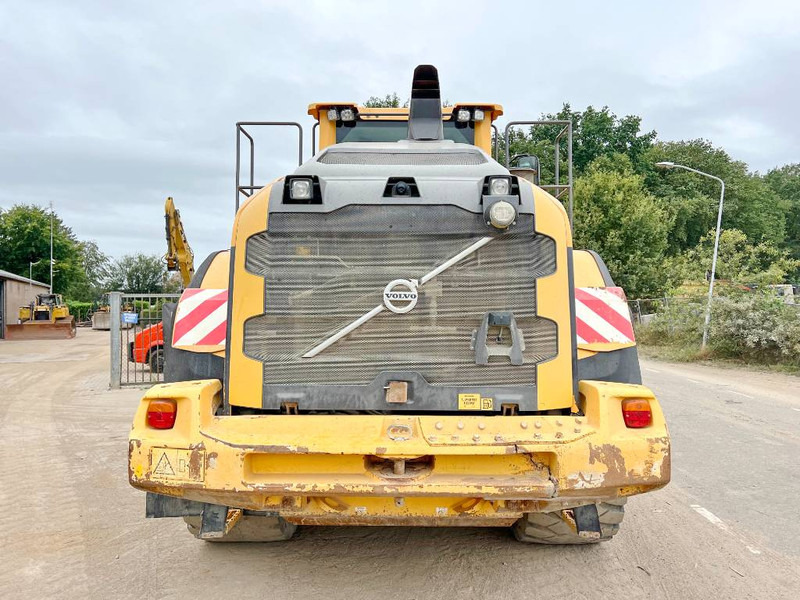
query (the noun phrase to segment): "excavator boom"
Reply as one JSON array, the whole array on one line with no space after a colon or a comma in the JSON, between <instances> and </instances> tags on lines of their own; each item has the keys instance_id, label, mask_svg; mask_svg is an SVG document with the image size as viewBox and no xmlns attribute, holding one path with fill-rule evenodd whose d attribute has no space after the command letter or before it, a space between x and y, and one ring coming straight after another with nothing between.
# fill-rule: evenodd
<instances>
[{"instance_id":1,"label":"excavator boom","mask_svg":"<svg viewBox=\"0 0 800 600\"><path fill-rule=\"evenodd\" d=\"M168 271L180 271L183 287L188 286L194 274L194 254L188 242L179 212L175 207L173 197L168 197L165 203L165 210L167 253L165 257Z\"/></svg>"}]
</instances>

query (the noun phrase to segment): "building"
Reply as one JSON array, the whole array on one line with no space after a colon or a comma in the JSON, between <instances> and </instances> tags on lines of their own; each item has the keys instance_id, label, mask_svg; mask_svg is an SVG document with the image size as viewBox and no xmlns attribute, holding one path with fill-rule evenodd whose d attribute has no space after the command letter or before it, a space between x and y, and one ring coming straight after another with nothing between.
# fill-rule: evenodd
<instances>
[{"instance_id":1,"label":"building","mask_svg":"<svg viewBox=\"0 0 800 600\"><path fill-rule=\"evenodd\" d=\"M18 320L19 308L28 305L35 300L36 294L49 293L49 285L17 275L0 269L0 339L5 339L6 324L16 324Z\"/></svg>"}]
</instances>

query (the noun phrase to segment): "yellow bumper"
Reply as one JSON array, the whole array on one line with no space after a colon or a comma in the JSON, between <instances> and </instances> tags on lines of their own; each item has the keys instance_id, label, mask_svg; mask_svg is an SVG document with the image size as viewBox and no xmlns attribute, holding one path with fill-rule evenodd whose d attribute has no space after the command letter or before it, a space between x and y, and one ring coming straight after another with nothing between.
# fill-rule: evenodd
<instances>
[{"instance_id":1,"label":"yellow bumper","mask_svg":"<svg viewBox=\"0 0 800 600\"><path fill-rule=\"evenodd\" d=\"M220 382L211 380L155 386L144 395L134 420L129 447L129 477L131 485L142 490L225 506L276 513L297 524L509 525L525 512L548 511L649 491L663 486L670 480L669 439L661 408L649 389L642 386L586 381L580 383L584 416L416 416L322 415L213 416L220 402ZM147 404L151 398L171 398L177 400L177 419L173 430L155 430L146 425ZM648 398L653 412L653 425L643 429L626 429L619 404L625 398Z\"/></svg>"}]
</instances>

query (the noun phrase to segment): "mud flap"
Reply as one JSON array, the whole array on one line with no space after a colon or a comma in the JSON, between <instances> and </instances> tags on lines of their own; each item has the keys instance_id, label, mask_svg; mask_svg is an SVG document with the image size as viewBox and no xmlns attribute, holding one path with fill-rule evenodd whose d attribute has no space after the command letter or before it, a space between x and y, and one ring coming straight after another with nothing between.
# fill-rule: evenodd
<instances>
[{"instance_id":1,"label":"mud flap","mask_svg":"<svg viewBox=\"0 0 800 600\"><path fill-rule=\"evenodd\" d=\"M222 538L226 532L226 522L228 515L228 507L212 504L205 504L202 513L201 526L198 538L203 539Z\"/></svg>"},{"instance_id":2,"label":"mud flap","mask_svg":"<svg viewBox=\"0 0 800 600\"><path fill-rule=\"evenodd\" d=\"M146 497L146 518L186 517L197 516L201 517L201 524L198 538L203 539L222 538L234 523L228 523L229 517L228 507L219 505L187 500L179 498L147 492Z\"/></svg>"},{"instance_id":3,"label":"mud flap","mask_svg":"<svg viewBox=\"0 0 800 600\"><path fill-rule=\"evenodd\" d=\"M578 507L572 509L574 517L577 532L580 537L590 539L599 539L601 536L601 527L596 504L591 504Z\"/></svg>"},{"instance_id":4,"label":"mud flap","mask_svg":"<svg viewBox=\"0 0 800 600\"><path fill-rule=\"evenodd\" d=\"M172 517L201 516L206 503L187 500L175 497L147 492L146 495L146 518L161 518Z\"/></svg>"}]
</instances>

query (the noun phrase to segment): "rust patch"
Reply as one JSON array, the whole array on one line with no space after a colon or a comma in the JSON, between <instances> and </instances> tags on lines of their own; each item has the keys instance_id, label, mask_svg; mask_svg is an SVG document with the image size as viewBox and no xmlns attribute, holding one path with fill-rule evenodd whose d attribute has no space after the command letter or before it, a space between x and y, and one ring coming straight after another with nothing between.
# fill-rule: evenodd
<instances>
[{"instance_id":1,"label":"rust patch","mask_svg":"<svg viewBox=\"0 0 800 600\"><path fill-rule=\"evenodd\" d=\"M203 464L205 457L205 453L204 449L196 448L191 451L188 467L189 467L189 478L195 480L202 479L203 468Z\"/></svg>"},{"instance_id":2,"label":"rust patch","mask_svg":"<svg viewBox=\"0 0 800 600\"><path fill-rule=\"evenodd\" d=\"M606 465L607 469L604 480L606 485L611 485L624 483L628 480L628 476L625 466L625 460L621 452L620 448L612 444L604 444L600 446L590 445L589 462L594 465L597 462Z\"/></svg>"}]
</instances>

